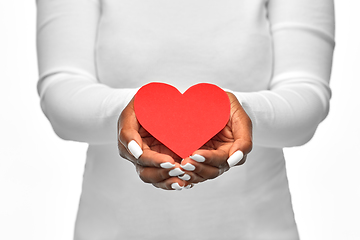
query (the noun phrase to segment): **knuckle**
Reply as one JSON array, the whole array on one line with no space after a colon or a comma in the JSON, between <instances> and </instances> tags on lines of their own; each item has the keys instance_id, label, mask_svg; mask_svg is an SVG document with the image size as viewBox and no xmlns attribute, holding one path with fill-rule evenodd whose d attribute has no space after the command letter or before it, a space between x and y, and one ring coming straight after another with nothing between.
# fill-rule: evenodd
<instances>
[{"instance_id":1,"label":"knuckle","mask_svg":"<svg viewBox=\"0 0 360 240\"><path fill-rule=\"evenodd\" d=\"M212 174L209 175L207 172L205 167L201 167L197 168L197 170L196 174L197 174L199 178L204 179L212 179Z\"/></svg>"},{"instance_id":2,"label":"knuckle","mask_svg":"<svg viewBox=\"0 0 360 240\"><path fill-rule=\"evenodd\" d=\"M246 142L245 146L247 150L248 153L252 151L253 145L253 144L252 140L250 140Z\"/></svg>"},{"instance_id":3,"label":"knuckle","mask_svg":"<svg viewBox=\"0 0 360 240\"><path fill-rule=\"evenodd\" d=\"M218 168L216 171L212 171L212 172L209 177L209 179L213 179L219 176L221 174L219 174L221 171L222 170Z\"/></svg>"},{"instance_id":4,"label":"knuckle","mask_svg":"<svg viewBox=\"0 0 360 240\"><path fill-rule=\"evenodd\" d=\"M152 183L153 186L157 188L161 188L158 183Z\"/></svg>"},{"instance_id":5,"label":"knuckle","mask_svg":"<svg viewBox=\"0 0 360 240\"><path fill-rule=\"evenodd\" d=\"M151 180L147 178L142 174L140 172L139 176L141 180L145 183L153 183L150 181Z\"/></svg>"},{"instance_id":6,"label":"knuckle","mask_svg":"<svg viewBox=\"0 0 360 240\"><path fill-rule=\"evenodd\" d=\"M159 171L159 176L162 180L167 179L170 177L168 172L170 171L168 170L164 169Z\"/></svg>"},{"instance_id":7,"label":"knuckle","mask_svg":"<svg viewBox=\"0 0 360 240\"><path fill-rule=\"evenodd\" d=\"M142 160L141 157L137 159L133 157L132 157L134 162L139 166L141 166L143 168L147 166Z\"/></svg>"},{"instance_id":8,"label":"knuckle","mask_svg":"<svg viewBox=\"0 0 360 240\"><path fill-rule=\"evenodd\" d=\"M133 130L135 129L127 128L120 128L119 132L118 141L124 145L124 146L128 146L127 145L130 140L133 140L134 135L136 135L136 131Z\"/></svg>"},{"instance_id":9,"label":"knuckle","mask_svg":"<svg viewBox=\"0 0 360 240\"><path fill-rule=\"evenodd\" d=\"M151 183L150 179L144 174L145 168L142 167L138 165L136 165L136 172L137 172L139 177L143 182L147 183Z\"/></svg>"},{"instance_id":10,"label":"knuckle","mask_svg":"<svg viewBox=\"0 0 360 240\"><path fill-rule=\"evenodd\" d=\"M165 190L173 190L171 187L171 182L167 181L169 182L165 181L163 181L161 182L152 184L158 188Z\"/></svg>"}]
</instances>

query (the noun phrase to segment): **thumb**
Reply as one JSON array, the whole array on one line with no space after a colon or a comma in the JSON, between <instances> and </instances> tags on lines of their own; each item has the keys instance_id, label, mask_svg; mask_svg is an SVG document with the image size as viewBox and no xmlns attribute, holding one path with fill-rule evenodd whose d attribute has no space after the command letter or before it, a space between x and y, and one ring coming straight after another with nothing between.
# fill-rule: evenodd
<instances>
[{"instance_id":1,"label":"thumb","mask_svg":"<svg viewBox=\"0 0 360 240\"><path fill-rule=\"evenodd\" d=\"M136 134L132 136L130 136L128 141L124 141L124 144L122 141L122 143L129 152L132 155L137 159L141 158L140 157L143 153L142 146L142 142L141 138L137 140L133 140L137 138ZM131 138L132 140L130 140Z\"/></svg>"},{"instance_id":2,"label":"thumb","mask_svg":"<svg viewBox=\"0 0 360 240\"><path fill-rule=\"evenodd\" d=\"M236 99L231 99L231 114L230 118L231 128L234 140L232 145L229 150L229 154L228 163L230 167L243 164L245 162L247 154L252 150L252 124L251 120L244 110L241 105L238 101L235 96L232 96Z\"/></svg>"},{"instance_id":3,"label":"thumb","mask_svg":"<svg viewBox=\"0 0 360 240\"><path fill-rule=\"evenodd\" d=\"M125 109L122 112L119 118L118 123L118 144L122 144L129 152L133 156L137 159L143 154L142 148L143 142L142 144L142 139L139 133L140 125L137 120L134 109L133 105L134 99L132 99Z\"/></svg>"},{"instance_id":4,"label":"thumb","mask_svg":"<svg viewBox=\"0 0 360 240\"><path fill-rule=\"evenodd\" d=\"M251 150L252 147L250 142L244 142L240 140L236 140L232 145L229 152L229 157L227 161L228 164L230 168L236 165L241 165L245 163L247 155Z\"/></svg>"}]
</instances>

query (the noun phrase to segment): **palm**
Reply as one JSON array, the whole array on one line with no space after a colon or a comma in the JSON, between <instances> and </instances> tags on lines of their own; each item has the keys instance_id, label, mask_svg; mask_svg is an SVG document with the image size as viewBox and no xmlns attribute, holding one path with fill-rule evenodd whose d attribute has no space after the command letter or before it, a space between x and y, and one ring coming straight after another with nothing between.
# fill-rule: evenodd
<instances>
[{"instance_id":1,"label":"palm","mask_svg":"<svg viewBox=\"0 0 360 240\"><path fill-rule=\"evenodd\" d=\"M140 127L139 132L143 142L143 149L144 151L149 150L164 154L166 154L172 157L175 161L180 162L181 162L182 159L167 147L163 144L160 142L147 131L142 127Z\"/></svg>"},{"instance_id":2,"label":"palm","mask_svg":"<svg viewBox=\"0 0 360 240\"><path fill-rule=\"evenodd\" d=\"M230 120L229 122L224 129L223 129L217 134L202 146L201 149L212 150L221 150L228 151L228 150L231 146L234 140L234 139L230 126Z\"/></svg>"}]
</instances>

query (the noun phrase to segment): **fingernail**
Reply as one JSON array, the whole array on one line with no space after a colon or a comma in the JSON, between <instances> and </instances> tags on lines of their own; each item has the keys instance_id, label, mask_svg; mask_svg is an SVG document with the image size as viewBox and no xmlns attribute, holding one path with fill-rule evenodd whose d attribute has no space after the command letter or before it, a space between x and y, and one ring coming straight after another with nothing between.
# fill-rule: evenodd
<instances>
[{"instance_id":1,"label":"fingernail","mask_svg":"<svg viewBox=\"0 0 360 240\"><path fill-rule=\"evenodd\" d=\"M201 163L205 161L206 160L205 157L202 156L197 154L192 155L194 156L190 156L191 159L197 162Z\"/></svg>"},{"instance_id":2,"label":"fingernail","mask_svg":"<svg viewBox=\"0 0 360 240\"><path fill-rule=\"evenodd\" d=\"M242 151L239 150L234 153L228 158L227 162L230 168L234 166L242 160L244 155Z\"/></svg>"},{"instance_id":3,"label":"fingernail","mask_svg":"<svg viewBox=\"0 0 360 240\"><path fill-rule=\"evenodd\" d=\"M182 180L187 181L191 179L191 176L187 174L182 175L177 177L180 178Z\"/></svg>"},{"instance_id":4,"label":"fingernail","mask_svg":"<svg viewBox=\"0 0 360 240\"><path fill-rule=\"evenodd\" d=\"M129 150L133 156L137 159L143 154L143 152L141 148L137 143L135 140L133 140L129 142L128 147Z\"/></svg>"},{"instance_id":5,"label":"fingernail","mask_svg":"<svg viewBox=\"0 0 360 240\"><path fill-rule=\"evenodd\" d=\"M165 162L160 164L161 168L168 169L175 167L175 164L171 164L170 162Z\"/></svg>"},{"instance_id":6,"label":"fingernail","mask_svg":"<svg viewBox=\"0 0 360 240\"><path fill-rule=\"evenodd\" d=\"M176 168L172 170L169 172L170 177L171 176L177 176L182 175L186 172L183 172L180 168Z\"/></svg>"},{"instance_id":7,"label":"fingernail","mask_svg":"<svg viewBox=\"0 0 360 240\"><path fill-rule=\"evenodd\" d=\"M180 165L181 167L182 168L186 170L191 171L195 170L195 166L189 163L184 164L186 165Z\"/></svg>"},{"instance_id":8,"label":"fingernail","mask_svg":"<svg viewBox=\"0 0 360 240\"><path fill-rule=\"evenodd\" d=\"M194 185L190 184L182 188L184 189L188 189L192 188L192 186Z\"/></svg>"},{"instance_id":9,"label":"fingernail","mask_svg":"<svg viewBox=\"0 0 360 240\"><path fill-rule=\"evenodd\" d=\"M171 185L172 189L177 190L179 191L183 189L183 187L182 187L177 183L172 183Z\"/></svg>"}]
</instances>

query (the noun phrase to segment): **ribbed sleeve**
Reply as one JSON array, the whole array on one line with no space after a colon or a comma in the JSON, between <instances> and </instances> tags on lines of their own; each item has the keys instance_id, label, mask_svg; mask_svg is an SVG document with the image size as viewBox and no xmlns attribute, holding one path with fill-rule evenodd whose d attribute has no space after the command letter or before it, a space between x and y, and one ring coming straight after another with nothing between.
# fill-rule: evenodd
<instances>
[{"instance_id":1,"label":"ribbed sleeve","mask_svg":"<svg viewBox=\"0 0 360 240\"><path fill-rule=\"evenodd\" d=\"M331 92L329 86L334 45L334 9L332 0L319 0L315 1L307 0L269 0L267 5L273 43L273 76L268 90L249 93L235 92L236 95L251 118L254 126L254 144L269 147L282 147L302 145L311 139L318 125L328 115Z\"/></svg>"},{"instance_id":2,"label":"ribbed sleeve","mask_svg":"<svg viewBox=\"0 0 360 240\"><path fill-rule=\"evenodd\" d=\"M101 8L98 0L37 0L37 41L38 59L40 78L38 84L38 90L41 100L41 108L51 123L56 134L63 139L98 144L116 143L116 127L117 120L122 110L131 99L136 92L136 89L115 89L100 83L97 78L95 63L95 48L97 29Z\"/></svg>"}]
</instances>

